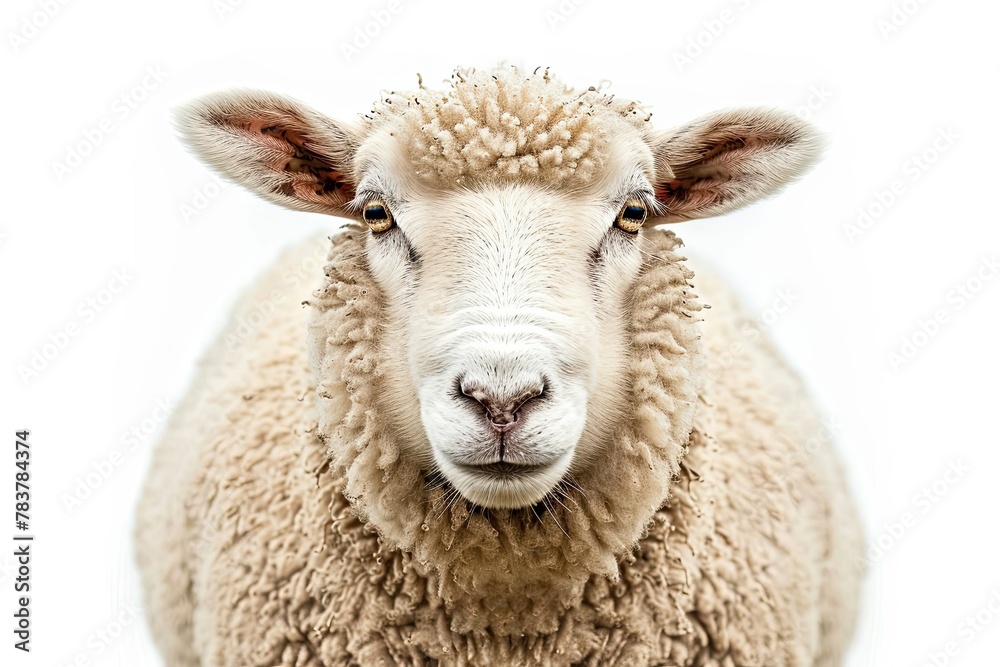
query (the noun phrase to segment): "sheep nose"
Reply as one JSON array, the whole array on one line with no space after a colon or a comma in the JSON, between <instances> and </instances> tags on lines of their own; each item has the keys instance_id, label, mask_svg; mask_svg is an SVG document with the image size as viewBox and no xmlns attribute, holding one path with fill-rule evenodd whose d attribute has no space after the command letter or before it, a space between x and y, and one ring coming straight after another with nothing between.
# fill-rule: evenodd
<instances>
[{"instance_id":1,"label":"sheep nose","mask_svg":"<svg viewBox=\"0 0 1000 667\"><path fill-rule=\"evenodd\" d=\"M497 432L504 433L512 429L517 424L520 412L527 403L542 396L545 391L545 383L540 377L527 382L520 383L518 388L513 391L494 391L462 379L458 380L462 394L474 400L485 410L485 414L490 425Z\"/></svg>"}]
</instances>

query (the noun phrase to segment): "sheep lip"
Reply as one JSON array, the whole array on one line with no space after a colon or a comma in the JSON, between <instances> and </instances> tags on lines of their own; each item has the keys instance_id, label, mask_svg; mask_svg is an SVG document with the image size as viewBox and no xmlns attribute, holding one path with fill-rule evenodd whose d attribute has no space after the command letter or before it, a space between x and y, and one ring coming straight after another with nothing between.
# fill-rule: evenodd
<instances>
[{"instance_id":1,"label":"sheep lip","mask_svg":"<svg viewBox=\"0 0 1000 667\"><path fill-rule=\"evenodd\" d=\"M474 474L504 477L512 477L529 475L543 471L550 467L548 464L520 464L502 461L478 465L454 464L463 471Z\"/></svg>"},{"instance_id":2,"label":"sheep lip","mask_svg":"<svg viewBox=\"0 0 1000 667\"><path fill-rule=\"evenodd\" d=\"M445 456L441 462L444 474L463 497L476 505L492 509L512 509L528 507L540 502L558 483L564 474L571 452L565 452L554 458L547 458L531 463L516 463L509 461L470 462Z\"/></svg>"}]
</instances>

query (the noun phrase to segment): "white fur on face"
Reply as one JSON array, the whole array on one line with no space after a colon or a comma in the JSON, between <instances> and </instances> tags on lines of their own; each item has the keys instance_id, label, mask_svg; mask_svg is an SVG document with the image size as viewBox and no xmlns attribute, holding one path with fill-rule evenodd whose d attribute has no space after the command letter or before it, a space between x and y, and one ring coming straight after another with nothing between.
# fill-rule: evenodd
<instances>
[{"instance_id":1,"label":"white fur on face","mask_svg":"<svg viewBox=\"0 0 1000 667\"><path fill-rule=\"evenodd\" d=\"M398 224L393 230L369 237L367 251L370 270L386 294L392 327L386 335L388 385L396 392L387 401L412 442L424 442L428 451L416 452L428 465L432 463L468 501L489 508L525 507L541 501L577 466L582 466L607 437L620 409L627 343L623 320L628 292L642 265L641 238L618 230L613 223L625 199L653 191L644 171L652 157L638 140L618 157L626 169L609 169L610 177L574 192L515 182L471 185L451 192L389 177L374 165L358 187L359 197L380 196L390 207ZM500 434L487 420L487 409L464 390L514 405L527 394L513 429Z\"/></svg>"},{"instance_id":2,"label":"white fur on face","mask_svg":"<svg viewBox=\"0 0 1000 667\"><path fill-rule=\"evenodd\" d=\"M295 209L358 218L361 205L375 197L385 202L398 225L367 240L367 262L387 299L389 331L380 332L388 396L384 397L404 446L422 467L439 470L466 499L487 507L522 507L538 502L568 474L582 470L628 412L623 407L629 289L642 266L642 233L633 236L612 226L628 198L644 199L652 224L719 215L770 195L804 172L816 159L823 142L811 127L793 115L760 108L735 109L706 116L674 130L654 132L641 105L590 88L575 92L547 74L504 67L491 71L457 70L447 91L421 90L383 95L359 126L335 122L295 101L263 91L246 90L210 95L181 109L178 126L188 145L216 170L268 200Z\"/></svg>"}]
</instances>

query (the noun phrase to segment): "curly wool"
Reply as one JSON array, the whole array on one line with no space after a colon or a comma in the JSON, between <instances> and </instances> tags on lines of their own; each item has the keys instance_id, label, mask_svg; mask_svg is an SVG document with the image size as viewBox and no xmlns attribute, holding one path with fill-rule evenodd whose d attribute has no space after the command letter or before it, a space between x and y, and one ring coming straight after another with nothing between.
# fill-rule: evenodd
<instances>
[{"instance_id":1,"label":"curly wool","mask_svg":"<svg viewBox=\"0 0 1000 667\"><path fill-rule=\"evenodd\" d=\"M350 233L333 249L327 269L328 283L311 302L316 311L310 326L311 357L318 383L319 434L328 441L332 465L346 477L345 493L362 519L376 527L387 548L412 554L421 573L435 578L440 597L453 613L452 627L456 632L491 631L502 634L555 632L562 611L577 604L586 582L594 575L617 578L619 561L632 551L654 512L664 503L691 430L700 361L696 314L702 309L690 289L692 274L672 251L677 240L670 234L657 234L660 262L650 263L634 292L632 309L631 418L622 419L615 435L592 464L543 508L483 513L449 499L446 485L429 485L430 472L405 457L401 436L376 415L389 413L378 361L392 352L379 346L379 333L386 329L386 311L373 278L359 266L360 242ZM342 386L347 388L349 402L341 400Z\"/></svg>"},{"instance_id":2,"label":"curly wool","mask_svg":"<svg viewBox=\"0 0 1000 667\"><path fill-rule=\"evenodd\" d=\"M609 138L618 123L641 127L651 117L635 101L617 100L594 87L578 92L549 75L548 70L527 74L514 67L503 67L490 71L456 69L447 91L435 91L422 87L414 92L391 92L378 101L367 118L369 132L385 129L403 140L416 174L427 179L459 184L483 177L532 179L551 184L562 184L571 179L589 180L603 164Z\"/></svg>"},{"instance_id":3,"label":"curly wool","mask_svg":"<svg viewBox=\"0 0 1000 667\"><path fill-rule=\"evenodd\" d=\"M706 273L697 272L698 293L715 308L699 311L673 234L650 233L650 258L631 311L636 358L631 367L634 407L599 466L580 485L571 512L507 517L470 515L461 503L448 509L382 425L378 400L381 297L367 273L355 231L335 238L325 284L304 309L291 297L278 304L273 318L234 349L220 336L156 450L137 519L137 549L152 632L166 660L172 667L375 666L603 665L834 667L839 664L853 626L859 574L852 564L860 543L856 518L831 448L802 449L822 429L799 383L762 338L744 339L745 352L734 356L731 348L748 322L727 292ZM231 320L238 323L304 262L309 245L286 255L237 305ZM696 359L699 339L704 359L725 369L713 374ZM511 586L505 594L498 576L506 567ZM310 346L302 339L308 321Z\"/></svg>"}]
</instances>

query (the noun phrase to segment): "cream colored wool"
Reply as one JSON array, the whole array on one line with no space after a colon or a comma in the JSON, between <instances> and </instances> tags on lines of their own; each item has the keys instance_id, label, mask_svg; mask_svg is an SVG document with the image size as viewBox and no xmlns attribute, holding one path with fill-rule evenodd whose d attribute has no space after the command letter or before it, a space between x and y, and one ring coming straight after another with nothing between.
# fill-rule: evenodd
<instances>
[{"instance_id":1,"label":"cream colored wool","mask_svg":"<svg viewBox=\"0 0 1000 667\"><path fill-rule=\"evenodd\" d=\"M705 273L684 269L673 233L653 232L650 239L663 262L649 262L637 287L634 311L633 399L613 444L589 476L576 480L587 495L568 489L571 510L536 520L524 512L470 516L461 502L444 512L440 491L428 491L418 469L406 463L378 418L380 295L362 263L358 228L334 238L325 284L304 307L287 298L272 320L234 350L220 338L207 356L199 378L158 447L138 518L138 552L154 634L169 666L362 665L766 665L826 667L838 664L852 631L858 576L851 563L860 548L856 518L829 446L804 451L805 443L825 433L797 381L762 338L745 340L746 353L726 356L747 320L731 297ZM292 251L250 291L233 313L234 322L267 296L304 254ZM712 377L705 364L726 357L730 365ZM693 291L714 308L702 311ZM308 322L311 353L302 334Z\"/></svg>"},{"instance_id":2,"label":"cream colored wool","mask_svg":"<svg viewBox=\"0 0 1000 667\"><path fill-rule=\"evenodd\" d=\"M461 183L490 174L506 178L534 178L551 184L564 184L571 179L586 181L603 165L610 135L619 123L640 127L651 118L635 101L616 100L593 87L577 93L549 75L548 70L528 76L512 66L491 71L456 70L448 92L431 91L422 86L418 92L390 93L377 103L367 118L370 132L385 128L408 138L408 154L418 176L447 183Z\"/></svg>"},{"instance_id":3,"label":"cream colored wool","mask_svg":"<svg viewBox=\"0 0 1000 667\"><path fill-rule=\"evenodd\" d=\"M236 341L225 333L208 351L191 391L175 413L155 453L137 516L137 552L153 634L169 667L354 666L657 665L662 667L834 667L840 664L854 627L860 573L853 564L862 549L857 518L831 444L801 385L726 289L679 254L680 241L673 233L647 227L633 240L645 252L622 305L624 375L608 418L610 437L591 449L542 506L510 510L470 508L405 434L399 422L398 333L371 265L368 229L355 223L330 239L291 250L238 303L229 332L278 290L284 295L267 321ZM212 167L279 205L340 215L353 215L359 178L376 179L388 167L414 200L454 189L476 194L478 184L527 185L584 199L601 198L625 170L650 185L661 209L656 223L724 213L780 188L814 160L817 142L808 127L792 117L753 108L710 116L670 132L654 133L636 102L621 101L595 89L572 91L544 72L527 75L513 68L457 71L449 90L385 94L359 126L334 123L287 98L251 91L215 96L182 112L185 140ZM318 246L326 256L325 279L300 291L288 288Z\"/></svg>"}]
</instances>

